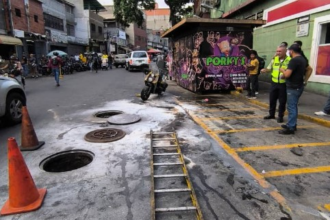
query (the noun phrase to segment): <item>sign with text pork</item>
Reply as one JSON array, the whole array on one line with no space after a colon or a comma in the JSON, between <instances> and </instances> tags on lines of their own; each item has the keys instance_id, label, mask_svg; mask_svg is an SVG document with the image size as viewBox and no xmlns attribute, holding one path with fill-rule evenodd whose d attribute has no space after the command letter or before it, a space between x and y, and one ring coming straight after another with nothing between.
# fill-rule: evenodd
<instances>
[{"instance_id":1,"label":"sign with text pork","mask_svg":"<svg viewBox=\"0 0 330 220\"><path fill-rule=\"evenodd\" d=\"M251 34L250 32L209 31L200 31L191 36L184 37L174 42L172 67L170 75L175 76L177 83L181 86L193 92L204 91L215 91L233 89L237 87L246 87L247 76L248 72L246 66L251 49L245 45L245 41L250 42Z\"/></svg>"}]
</instances>

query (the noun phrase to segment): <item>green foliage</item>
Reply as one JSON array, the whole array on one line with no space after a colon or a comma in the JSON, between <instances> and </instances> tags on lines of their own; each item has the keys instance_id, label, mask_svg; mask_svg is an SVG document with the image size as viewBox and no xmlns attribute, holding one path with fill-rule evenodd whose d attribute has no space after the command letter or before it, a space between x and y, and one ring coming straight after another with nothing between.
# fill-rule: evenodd
<instances>
[{"instance_id":1,"label":"green foliage","mask_svg":"<svg viewBox=\"0 0 330 220\"><path fill-rule=\"evenodd\" d=\"M188 14L190 14L193 10L193 8L192 7L184 8L183 6L191 1L189 0L165 0L165 2L169 7L171 12L170 15L170 20L172 23L172 25L174 25L179 22L181 21L182 17L184 17Z\"/></svg>"},{"instance_id":2,"label":"green foliage","mask_svg":"<svg viewBox=\"0 0 330 220\"><path fill-rule=\"evenodd\" d=\"M140 27L141 27L144 21L143 11L141 10L151 10L155 8L155 0L114 0L114 14L117 22L127 27L128 27L130 23L135 23Z\"/></svg>"}]
</instances>

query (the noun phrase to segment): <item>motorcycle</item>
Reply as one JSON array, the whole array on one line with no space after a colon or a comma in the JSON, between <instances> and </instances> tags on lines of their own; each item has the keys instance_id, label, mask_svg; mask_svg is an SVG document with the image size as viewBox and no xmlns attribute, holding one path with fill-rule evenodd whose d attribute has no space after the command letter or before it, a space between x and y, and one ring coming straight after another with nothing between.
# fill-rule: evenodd
<instances>
[{"instance_id":1,"label":"motorcycle","mask_svg":"<svg viewBox=\"0 0 330 220\"><path fill-rule=\"evenodd\" d=\"M161 71L154 72L149 69L146 69L145 71L145 75L146 75L144 80L145 82L145 87L142 89L141 94L141 98L144 102L145 101L149 98L151 93L161 95L166 89L168 85L166 82L166 72L163 70L159 70Z\"/></svg>"},{"instance_id":2,"label":"motorcycle","mask_svg":"<svg viewBox=\"0 0 330 220\"><path fill-rule=\"evenodd\" d=\"M0 70L0 75L2 75L6 77L10 77L14 79L25 88L25 78L22 74L21 70L18 69L18 65L16 64L15 63L11 69L6 71L2 70Z\"/></svg>"}]
</instances>

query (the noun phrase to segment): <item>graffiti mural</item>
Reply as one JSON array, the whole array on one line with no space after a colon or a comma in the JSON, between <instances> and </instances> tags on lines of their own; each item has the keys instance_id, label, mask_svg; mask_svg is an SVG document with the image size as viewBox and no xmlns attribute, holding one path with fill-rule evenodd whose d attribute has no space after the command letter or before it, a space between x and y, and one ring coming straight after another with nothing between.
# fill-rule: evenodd
<instances>
[{"instance_id":1,"label":"graffiti mural","mask_svg":"<svg viewBox=\"0 0 330 220\"><path fill-rule=\"evenodd\" d=\"M251 32L232 32L210 31L199 31L193 35L182 38L174 42L173 47L173 54L170 74L175 77L178 84L183 87L194 92L199 91L212 91L233 89L237 87L245 87L248 72L246 66L250 52L250 48L245 45L245 41L250 41ZM246 34L249 34L248 40L246 40Z\"/></svg>"}]
</instances>

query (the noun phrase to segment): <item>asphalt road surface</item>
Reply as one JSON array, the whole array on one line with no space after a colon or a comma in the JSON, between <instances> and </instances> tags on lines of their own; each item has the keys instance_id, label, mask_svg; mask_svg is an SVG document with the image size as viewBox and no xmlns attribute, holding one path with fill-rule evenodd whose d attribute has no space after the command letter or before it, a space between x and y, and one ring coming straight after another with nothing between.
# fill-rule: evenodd
<instances>
[{"instance_id":1,"label":"asphalt road surface","mask_svg":"<svg viewBox=\"0 0 330 220\"><path fill-rule=\"evenodd\" d=\"M129 72L123 69L114 69L107 71L74 73L73 75L65 75L60 87L56 87L53 77L44 77L37 79L28 79L26 91L28 100L28 109L39 140L43 140L47 143L37 151L23 152L24 158L37 186L47 188L48 192L41 208L33 212L3 217L3 219L83 219L144 220L151 219L152 214L151 199L152 192L150 172L150 130L177 132L182 150L204 219L209 220L246 220L327 219L317 209L317 205L329 203L329 175L325 173L321 175L293 175L292 170L298 167L306 168L307 164L315 166L323 166L329 158L326 150L314 152L305 151L305 156L298 156L288 151L269 151L269 145L281 145L308 142L327 142L327 131L307 122L300 124L298 140L291 137L282 138L274 133L275 122L264 123L260 117L268 111L237 99L229 94L204 96L194 94L180 88L171 81L167 92L161 96L152 95L147 102L142 102L138 96L144 85L143 80L144 74L140 72ZM40 165L45 158L60 152L74 150L89 151L94 160L85 167L66 172L46 172ZM0 127L0 206L8 199L7 138L15 137L20 144L21 126ZM95 113L106 110L115 110L140 116L142 121L129 125L109 125L106 120L93 117ZM85 134L96 129L114 128L123 130L127 135L118 141L107 143L92 143L84 140ZM156 197L156 206L163 207L184 206L188 201L173 200L174 196L170 194L168 198ZM156 219L193 219L191 213L158 214ZM278 171L284 168L291 170L284 179ZM262 152L251 147L263 146ZM201 102L206 97L210 98L208 103ZM164 181L156 184L164 188ZM287 150L288 146L275 148ZM176 182L171 180L169 184L174 186ZM61 167L56 162L53 168Z\"/></svg>"}]
</instances>

